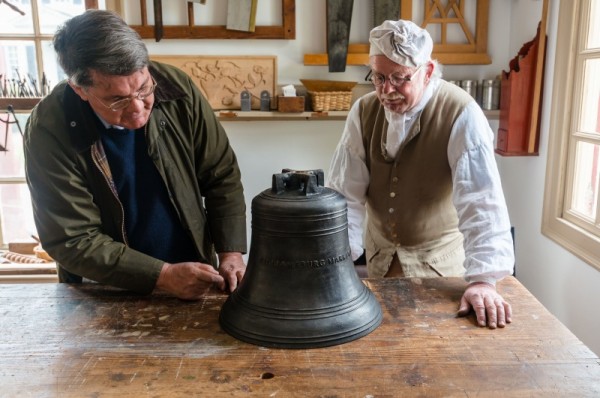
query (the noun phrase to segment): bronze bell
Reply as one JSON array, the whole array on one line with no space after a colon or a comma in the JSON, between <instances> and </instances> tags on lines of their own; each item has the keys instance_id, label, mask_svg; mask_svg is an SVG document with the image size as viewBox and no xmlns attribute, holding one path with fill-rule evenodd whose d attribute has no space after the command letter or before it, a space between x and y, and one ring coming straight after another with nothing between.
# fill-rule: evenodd
<instances>
[{"instance_id":1,"label":"bronze bell","mask_svg":"<svg viewBox=\"0 0 600 398\"><path fill-rule=\"evenodd\" d=\"M220 326L232 336L246 342L262 346L285 348L310 348L330 346L344 343L363 337L378 327L382 319L381 307L370 290L359 279L351 259L347 225L347 206L345 198L335 190L325 187L323 170L295 171L284 169L281 174L273 174L272 186L255 197L252 202L252 237L246 273L238 288L228 297L220 312Z\"/></svg>"}]
</instances>

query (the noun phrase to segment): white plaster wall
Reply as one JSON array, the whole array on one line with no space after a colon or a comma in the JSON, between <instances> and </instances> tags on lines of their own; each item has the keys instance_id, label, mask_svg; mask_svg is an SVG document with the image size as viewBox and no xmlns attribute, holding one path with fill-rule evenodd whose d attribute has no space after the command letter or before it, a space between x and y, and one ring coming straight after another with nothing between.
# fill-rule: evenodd
<instances>
[{"instance_id":1,"label":"white plaster wall","mask_svg":"<svg viewBox=\"0 0 600 398\"><path fill-rule=\"evenodd\" d=\"M323 169L327 178L329 169L329 160L337 144L343 125L343 121L297 121L275 122L227 122L222 123L228 134L232 146L237 154L239 166L241 170L247 208L247 219L248 243L251 236L251 200L263 190L271 188L271 178L273 174L279 173L285 168L301 170Z\"/></svg>"},{"instance_id":2,"label":"white plaster wall","mask_svg":"<svg viewBox=\"0 0 600 398\"><path fill-rule=\"evenodd\" d=\"M548 31L548 45L541 131L540 157L497 157L499 167L512 222L516 229L517 277L540 301L596 353L600 355L600 320L596 309L600 307L600 272L540 234L548 135L549 112L552 93L554 50L559 0L551 0ZM327 176L329 161L343 127L343 121L227 122L223 124L237 153L242 170L248 208L253 197L270 186L271 175L286 167L301 169L323 168ZM158 43L152 40L146 40L151 54L262 55L278 55L278 84L299 84L299 78L362 81L367 71L364 66L348 66L345 73L329 73L326 66L303 66L304 53L325 53L325 0L296 0L296 40L163 40ZM508 68L508 62L516 55L522 44L533 38L541 16L542 0L490 0L488 51L492 59L492 65L466 66L445 66L444 76L449 79L476 79L493 78ZM370 25L370 0L355 0L350 42L366 42ZM258 24L269 24L272 19L277 24L276 0L260 0ZM415 0L413 17L417 20L420 1ZM516 313L515 322L534 314ZM169 10L163 6L165 21L169 21ZM497 131L498 121L491 121L492 130ZM171 23L179 23L174 16ZM224 16L213 13L217 19Z\"/></svg>"}]
</instances>

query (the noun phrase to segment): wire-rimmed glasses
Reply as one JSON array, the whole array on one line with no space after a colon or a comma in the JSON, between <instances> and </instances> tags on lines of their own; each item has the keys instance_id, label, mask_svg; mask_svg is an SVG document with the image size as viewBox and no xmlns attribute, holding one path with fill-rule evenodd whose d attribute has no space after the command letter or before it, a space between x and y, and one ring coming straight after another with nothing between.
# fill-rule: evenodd
<instances>
[{"instance_id":1,"label":"wire-rimmed glasses","mask_svg":"<svg viewBox=\"0 0 600 398\"><path fill-rule=\"evenodd\" d=\"M400 76L400 73L393 73L387 77L381 74L375 73L371 70L364 80L370 80L375 87L379 87L385 84L388 80L390 84L395 87L399 87L407 83L411 82L415 75L417 74L424 64L418 66L412 74L408 76Z\"/></svg>"},{"instance_id":2,"label":"wire-rimmed glasses","mask_svg":"<svg viewBox=\"0 0 600 398\"><path fill-rule=\"evenodd\" d=\"M151 77L152 81L152 84L146 87L142 87L142 88L138 93L131 96L116 101L108 105L107 105L99 98L90 92L88 91L87 93L95 98L104 106L115 112L119 111L126 108L130 105L131 101L135 99L143 101L148 97L153 94L157 85L156 81Z\"/></svg>"}]
</instances>

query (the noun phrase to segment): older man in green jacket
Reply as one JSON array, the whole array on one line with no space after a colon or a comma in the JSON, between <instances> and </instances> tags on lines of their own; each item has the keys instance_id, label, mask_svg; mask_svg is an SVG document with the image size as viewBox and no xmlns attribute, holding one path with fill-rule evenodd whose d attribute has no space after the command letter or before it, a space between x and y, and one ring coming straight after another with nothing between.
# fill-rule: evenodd
<instances>
[{"instance_id":1,"label":"older man in green jacket","mask_svg":"<svg viewBox=\"0 0 600 398\"><path fill-rule=\"evenodd\" d=\"M80 282L87 279L146 294L159 289L184 299L198 299L213 285L232 291L243 277L245 266L242 256L246 251L245 202L236 157L213 111L189 77L176 68L149 61L147 50L140 38L119 16L106 11L90 10L67 21L54 36L54 47L69 80L58 85L33 111L27 124L24 142L27 178L32 198L36 225L43 247L57 262L60 282Z\"/></svg>"}]
</instances>

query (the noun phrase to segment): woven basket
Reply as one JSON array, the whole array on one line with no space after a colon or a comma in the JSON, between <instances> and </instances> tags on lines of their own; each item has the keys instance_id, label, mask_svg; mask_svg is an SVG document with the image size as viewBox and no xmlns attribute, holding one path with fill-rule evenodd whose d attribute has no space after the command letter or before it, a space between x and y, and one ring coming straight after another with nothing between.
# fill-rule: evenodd
<instances>
[{"instance_id":1,"label":"woven basket","mask_svg":"<svg viewBox=\"0 0 600 398\"><path fill-rule=\"evenodd\" d=\"M350 108L352 96L352 91L309 91L311 98L312 107L314 111L326 111L349 110Z\"/></svg>"}]
</instances>

